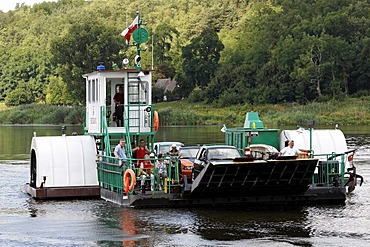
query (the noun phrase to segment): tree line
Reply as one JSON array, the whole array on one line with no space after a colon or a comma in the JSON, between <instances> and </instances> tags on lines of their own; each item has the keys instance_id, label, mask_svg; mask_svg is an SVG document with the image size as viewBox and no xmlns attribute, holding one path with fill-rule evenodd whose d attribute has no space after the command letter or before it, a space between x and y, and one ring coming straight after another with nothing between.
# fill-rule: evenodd
<instances>
[{"instance_id":1,"label":"tree line","mask_svg":"<svg viewBox=\"0 0 370 247\"><path fill-rule=\"evenodd\" d=\"M305 1L277 0L203 0L155 0L137 3L127 0L86 1L82 0L60 0L56 2L46 2L29 6L19 3L15 10L4 13L0 11L0 56L1 60L0 81L0 100L9 105L17 105L41 102L53 105L70 105L83 103L85 96L83 74L95 70L100 61L110 70L114 64L121 66L123 58L128 57L132 64L136 49L125 44L124 38L119 35L134 19L138 8L149 32L148 51L142 53L142 68L150 68L153 51L156 78L171 78L177 80L178 86L172 94L172 98L185 98L192 102L204 101L219 106L289 102L304 104L315 101L341 100L345 97L357 97L369 95L370 39L370 3L365 0L327 0Z\"/></svg>"}]
</instances>

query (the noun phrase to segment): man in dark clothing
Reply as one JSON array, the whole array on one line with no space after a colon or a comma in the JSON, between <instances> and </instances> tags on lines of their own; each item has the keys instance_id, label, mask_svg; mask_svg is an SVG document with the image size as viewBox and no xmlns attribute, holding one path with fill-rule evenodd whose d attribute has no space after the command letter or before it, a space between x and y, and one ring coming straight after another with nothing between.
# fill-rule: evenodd
<instances>
[{"instance_id":1,"label":"man in dark clothing","mask_svg":"<svg viewBox=\"0 0 370 247\"><path fill-rule=\"evenodd\" d=\"M125 124L123 124L123 119L124 113L123 115L124 109L124 90L123 86L120 86L119 88L119 92L114 95L113 99L115 103L115 112L114 114L117 127L121 127Z\"/></svg>"}]
</instances>

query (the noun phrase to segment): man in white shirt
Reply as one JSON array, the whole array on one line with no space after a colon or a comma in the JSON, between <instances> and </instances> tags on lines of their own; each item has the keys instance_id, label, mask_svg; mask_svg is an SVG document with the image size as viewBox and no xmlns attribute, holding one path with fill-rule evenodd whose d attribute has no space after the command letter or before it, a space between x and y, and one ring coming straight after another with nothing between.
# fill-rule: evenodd
<instances>
[{"instance_id":1,"label":"man in white shirt","mask_svg":"<svg viewBox=\"0 0 370 247\"><path fill-rule=\"evenodd\" d=\"M125 148L126 143L125 139L122 138L120 141L120 143L116 146L114 150L114 154L116 158L126 159Z\"/></svg>"},{"instance_id":2,"label":"man in white shirt","mask_svg":"<svg viewBox=\"0 0 370 247\"><path fill-rule=\"evenodd\" d=\"M294 148L294 140L290 140L287 147L285 147L280 151L279 156L295 156L301 153L298 149Z\"/></svg>"}]
</instances>

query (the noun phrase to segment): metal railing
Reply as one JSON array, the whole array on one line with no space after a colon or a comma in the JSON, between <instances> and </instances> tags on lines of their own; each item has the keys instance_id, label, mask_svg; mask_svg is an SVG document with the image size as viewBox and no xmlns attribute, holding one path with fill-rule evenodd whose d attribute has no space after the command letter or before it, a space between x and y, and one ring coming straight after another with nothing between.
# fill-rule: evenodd
<instances>
[{"instance_id":1,"label":"metal railing","mask_svg":"<svg viewBox=\"0 0 370 247\"><path fill-rule=\"evenodd\" d=\"M134 171L136 178L136 185L133 191L129 193L141 193L142 185L146 186L146 193L166 193L170 194L173 190L173 188L181 186L181 169L178 157L173 157L167 156L163 158L134 159L130 158L125 159L121 159L104 155L98 155L97 164L98 178L101 188L121 194L125 194L124 182L123 184L124 174L127 169L131 169ZM163 161L166 165L166 176L160 176L159 172L156 165L159 161ZM150 162L149 168L144 168L140 165L147 162Z\"/></svg>"},{"instance_id":2,"label":"metal railing","mask_svg":"<svg viewBox=\"0 0 370 247\"><path fill-rule=\"evenodd\" d=\"M334 153L328 154L312 154L310 155L314 158L319 158L320 160L317 167L315 173L312 178L312 186L323 186L328 187L332 186L339 187L344 187L345 182L344 178L345 170L345 165L346 154L338 154Z\"/></svg>"}]
</instances>

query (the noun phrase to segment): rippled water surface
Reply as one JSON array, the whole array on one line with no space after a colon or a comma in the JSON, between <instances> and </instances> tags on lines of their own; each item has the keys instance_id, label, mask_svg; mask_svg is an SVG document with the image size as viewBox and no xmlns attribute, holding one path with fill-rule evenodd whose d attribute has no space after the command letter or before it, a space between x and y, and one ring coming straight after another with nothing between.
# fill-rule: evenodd
<instances>
[{"instance_id":1,"label":"rippled water surface","mask_svg":"<svg viewBox=\"0 0 370 247\"><path fill-rule=\"evenodd\" d=\"M357 172L365 177L365 183L348 196L345 205L272 208L263 208L249 209L238 208L156 209L135 209L123 208L102 200L35 201L23 192L23 186L28 180L29 167L27 159L29 144L20 140L15 146L26 145L24 149L20 148L8 149L0 148L0 246L354 246L370 246L370 193L369 189L370 169L370 132L363 133L345 132L350 148L358 148L356 155ZM220 136L217 129L204 129L204 136L193 143L223 142L222 135ZM187 142L189 128L182 132L181 128L175 128L170 130L185 138L176 137L176 140ZM170 140L175 134L169 136L169 131L161 135L163 140ZM0 145L7 144L0 139Z\"/></svg>"}]
</instances>

